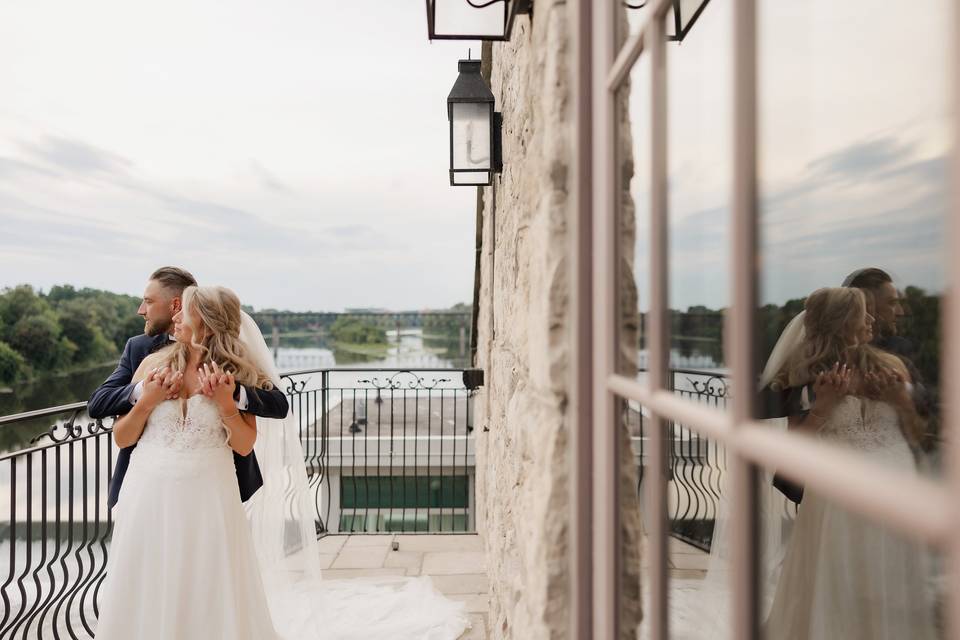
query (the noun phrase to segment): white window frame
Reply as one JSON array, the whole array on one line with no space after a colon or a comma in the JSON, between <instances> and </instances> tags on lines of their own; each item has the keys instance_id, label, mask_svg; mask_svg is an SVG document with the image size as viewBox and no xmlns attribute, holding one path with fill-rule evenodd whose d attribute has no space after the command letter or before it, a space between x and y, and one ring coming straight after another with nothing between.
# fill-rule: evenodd
<instances>
[{"instance_id":1,"label":"white window frame","mask_svg":"<svg viewBox=\"0 0 960 640\"><path fill-rule=\"evenodd\" d=\"M574 178L571 223L573 330L571 390L572 413L571 638L620 639L619 458L615 407L619 397L639 402L650 411L651 451L665 451L665 426L673 420L725 446L728 456L733 509L732 638L759 638L757 559L756 469L776 470L846 509L918 542L940 548L949 559L947 637L960 637L960 440L955 431L960 385L960 301L950 291L944 296L942 349L946 476L941 483L874 466L856 455L800 435L770 429L751 419L750 394L735 394L728 412L697 405L674 395L667 385L668 350L667 299L667 84L663 19L672 0L649 0L647 22L616 51L619 0L572 0L570 12L574 68ZM645 54L651 57L650 85L639 89L651 98L650 305L649 331L650 375L644 383L617 373L615 356L618 199L616 105L618 90L625 84L635 63ZM757 377L753 341L757 292L757 45L756 0L733 0L733 182L731 251L731 308L725 346L735 388L750 388ZM644 503L648 510L647 571L642 589L649 592L644 616L652 639L668 639L666 456L652 455ZM960 165L955 158L960 145L960 128L954 111L949 217L946 238L948 283L960 283ZM953 5L951 70L953 105L960 105L960 5Z\"/></svg>"}]
</instances>

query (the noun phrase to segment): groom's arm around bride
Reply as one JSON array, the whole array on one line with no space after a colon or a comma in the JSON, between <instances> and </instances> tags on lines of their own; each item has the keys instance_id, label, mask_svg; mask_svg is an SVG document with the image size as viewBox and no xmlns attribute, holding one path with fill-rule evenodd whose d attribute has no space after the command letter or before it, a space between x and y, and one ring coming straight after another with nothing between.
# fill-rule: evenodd
<instances>
[{"instance_id":1,"label":"groom's arm around bride","mask_svg":"<svg viewBox=\"0 0 960 640\"><path fill-rule=\"evenodd\" d=\"M148 281L139 313L145 320L145 333L128 340L116 369L101 386L94 391L88 403L88 413L92 419L101 419L129 413L137 399L137 385L131 383L134 373L147 356L171 343L167 332L173 315L180 310L182 292L186 287L196 285L194 278L186 271L172 267L164 267L153 273ZM285 393L279 389L265 389L237 384L234 393L238 409L260 417L281 419L287 416L289 406ZM263 482L255 454L252 452L244 457L234 452L234 458L241 498L245 502L262 486ZM111 507L116 504L132 450L136 445L120 449L110 486L108 503Z\"/></svg>"},{"instance_id":2,"label":"groom's arm around bride","mask_svg":"<svg viewBox=\"0 0 960 640\"><path fill-rule=\"evenodd\" d=\"M91 418L100 419L128 413L133 407L136 385L131 382L134 373L145 357L170 343L166 335L153 337L144 334L128 340L116 369L93 393L88 403L88 412ZM281 419L287 416L289 404L285 394L279 389L268 390L252 387L245 387L237 383L234 395L238 409L251 413L260 417Z\"/></svg>"}]
</instances>

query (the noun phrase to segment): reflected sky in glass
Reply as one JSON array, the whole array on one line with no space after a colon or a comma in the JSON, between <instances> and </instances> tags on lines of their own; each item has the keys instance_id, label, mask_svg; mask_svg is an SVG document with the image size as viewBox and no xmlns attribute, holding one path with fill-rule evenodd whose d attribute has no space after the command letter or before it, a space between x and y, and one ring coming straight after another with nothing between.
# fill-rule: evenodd
<instances>
[{"instance_id":1,"label":"reflected sky in glass","mask_svg":"<svg viewBox=\"0 0 960 640\"><path fill-rule=\"evenodd\" d=\"M881 266L892 273L900 287L909 285L940 293L944 286L941 239L947 204L946 171L950 140L948 59L950 3L936 0L917 11L915 5L885 3L881 12L871 0L851 0L843 3L815 0L802 3L761 3L759 10L759 167L761 206L761 302L778 304L801 297L822 286L838 286L849 272L865 266ZM682 310L698 304L715 310L729 304L728 238L732 150L730 2L711 1L686 42L669 44L669 169L672 260L670 307ZM638 212L638 232L642 234L649 193L646 180L634 180L631 185ZM646 93L633 86L630 109L632 122L650 119ZM641 300L649 298L646 250L638 244L636 267ZM636 173L649 173L649 140L634 140Z\"/></svg>"}]
</instances>

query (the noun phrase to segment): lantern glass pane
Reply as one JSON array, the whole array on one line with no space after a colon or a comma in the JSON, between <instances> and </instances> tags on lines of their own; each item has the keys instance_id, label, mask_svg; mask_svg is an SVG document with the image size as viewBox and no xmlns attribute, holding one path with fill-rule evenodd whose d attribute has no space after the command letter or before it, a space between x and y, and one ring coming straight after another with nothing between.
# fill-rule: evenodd
<instances>
[{"instance_id":1,"label":"lantern glass pane","mask_svg":"<svg viewBox=\"0 0 960 640\"><path fill-rule=\"evenodd\" d=\"M489 103L454 103L452 106L453 124L452 138L453 152L452 170L473 169L491 169L491 150L490 146L491 136L491 107Z\"/></svg>"},{"instance_id":2,"label":"lantern glass pane","mask_svg":"<svg viewBox=\"0 0 960 640\"><path fill-rule=\"evenodd\" d=\"M453 175L453 185L485 185L490 183L490 176L489 172L474 172L455 172Z\"/></svg>"},{"instance_id":3,"label":"lantern glass pane","mask_svg":"<svg viewBox=\"0 0 960 640\"><path fill-rule=\"evenodd\" d=\"M434 31L437 36L456 35L496 38L503 37L506 23L505 12L506 0L495 2L485 8L476 8L472 6L465 0L436 0Z\"/></svg>"}]
</instances>

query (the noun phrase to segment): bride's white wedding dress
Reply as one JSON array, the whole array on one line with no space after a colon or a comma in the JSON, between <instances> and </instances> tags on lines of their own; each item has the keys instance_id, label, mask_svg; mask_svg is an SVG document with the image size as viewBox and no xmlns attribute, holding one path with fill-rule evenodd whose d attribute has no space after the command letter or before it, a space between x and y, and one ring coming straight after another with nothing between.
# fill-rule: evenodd
<instances>
[{"instance_id":1,"label":"bride's white wedding dress","mask_svg":"<svg viewBox=\"0 0 960 640\"><path fill-rule=\"evenodd\" d=\"M792 527L784 516L791 511L783 495L772 487L770 473L761 473L758 520L761 524L760 564L761 616L765 619L763 637L769 640L927 640L937 639L931 556L921 546L824 499L812 491L806 491ZM719 500L708 572L703 580L672 580L670 599L671 636L685 640L728 639L731 620L729 501L724 483ZM818 437L851 450L885 467L916 473L913 454L900 430L898 415L890 404L848 395L833 411ZM785 420L769 420L770 428L786 428ZM649 625L643 626L641 637L649 637Z\"/></svg>"},{"instance_id":2,"label":"bride's white wedding dress","mask_svg":"<svg viewBox=\"0 0 960 640\"><path fill-rule=\"evenodd\" d=\"M457 638L467 625L462 603L450 601L434 590L428 578L307 581L265 589L251 537L250 527L241 503L231 450L214 401L200 395L184 400L170 400L160 403L149 416L142 436L131 457L117 506L106 581L103 589L96 638L100 640L274 640L344 640L350 638L370 638L450 640Z\"/></svg>"},{"instance_id":3,"label":"bride's white wedding dress","mask_svg":"<svg viewBox=\"0 0 960 640\"><path fill-rule=\"evenodd\" d=\"M934 611L930 581L930 557L922 547L823 499L812 491L807 491L800 506L765 630L767 640L893 640L897 639L926 640L935 638ZM832 412L820 433L820 437L848 448L887 468L916 472L914 456L900 430L898 414L889 403L848 395Z\"/></svg>"}]
</instances>

